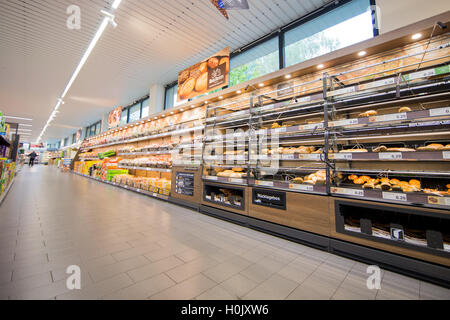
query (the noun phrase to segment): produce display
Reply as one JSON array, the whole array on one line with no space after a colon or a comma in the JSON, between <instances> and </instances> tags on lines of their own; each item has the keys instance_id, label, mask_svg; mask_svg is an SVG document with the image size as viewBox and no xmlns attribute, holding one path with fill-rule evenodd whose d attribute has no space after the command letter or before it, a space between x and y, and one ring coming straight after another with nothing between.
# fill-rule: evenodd
<instances>
[{"instance_id":1,"label":"produce display","mask_svg":"<svg viewBox=\"0 0 450 320\"><path fill-rule=\"evenodd\" d=\"M120 174L113 177L111 181L112 182L117 184L124 185L134 188L150 192L168 196L170 194L171 186L171 181L167 179L161 178L153 178L139 177L127 174Z\"/></svg>"}]
</instances>

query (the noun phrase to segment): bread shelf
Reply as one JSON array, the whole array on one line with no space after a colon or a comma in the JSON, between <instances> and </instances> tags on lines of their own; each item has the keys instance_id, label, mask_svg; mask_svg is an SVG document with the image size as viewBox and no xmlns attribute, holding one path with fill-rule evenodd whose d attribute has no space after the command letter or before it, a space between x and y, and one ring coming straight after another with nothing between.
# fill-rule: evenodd
<instances>
[{"instance_id":1,"label":"bread shelf","mask_svg":"<svg viewBox=\"0 0 450 320\"><path fill-rule=\"evenodd\" d=\"M405 152L399 152L394 151L390 152L378 152L380 153L372 152L349 152L333 153L329 154L329 159L340 161L450 161L450 151L427 151Z\"/></svg>"},{"instance_id":2,"label":"bread shelf","mask_svg":"<svg viewBox=\"0 0 450 320\"><path fill-rule=\"evenodd\" d=\"M148 171L163 172L168 172L168 173L172 171L172 169L158 168L146 167L128 166L123 165L119 165L118 167L123 169L138 170Z\"/></svg>"}]
</instances>

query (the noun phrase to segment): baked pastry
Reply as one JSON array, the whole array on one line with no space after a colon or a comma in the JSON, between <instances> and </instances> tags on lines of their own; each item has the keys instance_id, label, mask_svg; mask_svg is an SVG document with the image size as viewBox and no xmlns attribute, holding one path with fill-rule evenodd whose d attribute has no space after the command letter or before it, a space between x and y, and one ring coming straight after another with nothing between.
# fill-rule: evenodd
<instances>
[{"instance_id":1,"label":"baked pastry","mask_svg":"<svg viewBox=\"0 0 450 320\"><path fill-rule=\"evenodd\" d=\"M220 65L224 64L225 62L226 64L226 73L230 72L229 71L229 59L228 57L224 57L220 59L219 64Z\"/></svg>"},{"instance_id":2,"label":"baked pastry","mask_svg":"<svg viewBox=\"0 0 450 320\"><path fill-rule=\"evenodd\" d=\"M358 115L359 118L365 117L376 116L378 114L377 111L373 110L369 110L369 111L364 112Z\"/></svg>"},{"instance_id":3,"label":"baked pastry","mask_svg":"<svg viewBox=\"0 0 450 320\"><path fill-rule=\"evenodd\" d=\"M275 129L282 127L276 122L273 123L271 128L274 129Z\"/></svg>"},{"instance_id":4,"label":"baked pastry","mask_svg":"<svg viewBox=\"0 0 450 320\"><path fill-rule=\"evenodd\" d=\"M417 150L410 148L387 148L387 151L390 152L414 152Z\"/></svg>"},{"instance_id":5,"label":"baked pastry","mask_svg":"<svg viewBox=\"0 0 450 320\"><path fill-rule=\"evenodd\" d=\"M208 78L208 74L207 72L203 72L200 77L197 79L195 87L195 91L200 92L202 92L206 90L207 88Z\"/></svg>"},{"instance_id":6,"label":"baked pastry","mask_svg":"<svg viewBox=\"0 0 450 320\"><path fill-rule=\"evenodd\" d=\"M396 185L400 183L400 180L396 179L391 179L390 182L391 185Z\"/></svg>"},{"instance_id":7,"label":"baked pastry","mask_svg":"<svg viewBox=\"0 0 450 320\"><path fill-rule=\"evenodd\" d=\"M422 151L436 151L441 150L445 147L441 144L434 143L427 146L417 148L417 150Z\"/></svg>"},{"instance_id":8,"label":"baked pastry","mask_svg":"<svg viewBox=\"0 0 450 320\"><path fill-rule=\"evenodd\" d=\"M386 182L382 182L380 186L382 187L380 188L384 191L387 191L391 189L391 184Z\"/></svg>"},{"instance_id":9,"label":"baked pastry","mask_svg":"<svg viewBox=\"0 0 450 320\"><path fill-rule=\"evenodd\" d=\"M304 181L305 180L301 177L297 177L293 179L292 182L298 184L302 184Z\"/></svg>"},{"instance_id":10,"label":"baked pastry","mask_svg":"<svg viewBox=\"0 0 450 320\"><path fill-rule=\"evenodd\" d=\"M446 187L448 189L450 189L450 184L447 184Z\"/></svg>"},{"instance_id":11,"label":"baked pastry","mask_svg":"<svg viewBox=\"0 0 450 320\"><path fill-rule=\"evenodd\" d=\"M232 171L237 172L243 172L244 170L245 169L238 167L234 167L236 168L232 168Z\"/></svg>"},{"instance_id":12,"label":"baked pastry","mask_svg":"<svg viewBox=\"0 0 450 320\"><path fill-rule=\"evenodd\" d=\"M412 111L411 108L407 107L402 107L397 111L400 113L406 112L410 112Z\"/></svg>"},{"instance_id":13,"label":"baked pastry","mask_svg":"<svg viewBox=\"0 0 450 320\"><path fill-rule=\"evenodd\" d=\"M363 187L365 189L374 189L375 187L376 186L372 183L368 182L364 184Z\"/></svg>"},{"instance_id":14,"label":"baked pastry","mask_svg":"<svg viewBox=\"0 0 450 320\"><path fill-rule=\"evenodd\" d=\"M359 149L353 149L345 150L341 150L340 153L358 153L356 152L360 153L358 152L363 153L368 152L368 150L366 149L361 148Z\"/></svg>"},{"instance_id":15,"label":"baked pastry","mask_svg":"<svg viewBox=\"0 0 450 320\"><path fill-rule=\"evenodd\" d=\"M206 62L202 62L199 67L198 70L202 73L208 72L207 71L207 64Z\"/></svg>"},{"instance_id":16,"label":"baked pastry","mask_svg":"<svg viewBox=\"0 0 450 320\"><path fill-rule=\"evenodd\" d=\"M415 179L411 179L409 182L410 185L415 187L419 189L421 188L421 184L419 180Z\"/></svg>"},{"instance_id":17,"label":"baked pastry","mask_svg":"<svg viewBox=\"0 0 450 320\"><path fill-rule=\"evenodd\" d=\"M402 186L398 185L393 185L392 187L392 191L403 191L403 190Z\"/></svg>"},{"instance_id":18,"label":"baked pastry","mask_svg":"<svg viewBox=\"0 0 450 320\"><path fill-rule=\"evenodd\" d=\"M444 146L441 150L448 151L450 151L450 144L448 144Z\"/></svg>"},{"instance_id":19,"label":"baked pastry","mask_svg":"<svg viewBox=\"0 0 450 320\"><path fill-rule=\"evenodd\" d=\"M373 152L377 153L381 152L385 152L389 149L385 146L383 145L378 147L374 149L373 148Z\"/></svg>"},{"instance_id":20,"label":"baked pastry","mask_svg":"<svg viewBox=\"0 0 450 320\"><path fill-rule=\"evenodd\" d=\"M193 78L197 79L202 75L202 71L201 73L200 69L195 69L191 70L191 71L189 76Z\"/></svg>"},{"instance_id":21,"label":"baked pastry","mask_svg":"<svg viewBox=\"0 0 450 320\"><path fill-rule=\"evenodd\" d=\"M208 59L208 66L211 70L212 69L216 68L219 64L219 59L215 57Z\"/></svg>"},{"instance_id":22,"label":"baked pastry","mask_svg":"<svg viewBox=\"0 0 450 320\"><path fill-rule=\"evenodd\" d=\"M348 179L353 181L359 178L358 177L357 175L350 175L348 178Z\"/></svg>"},{"instance_id":23,"label":"baked pastry","mask_svg":"<svg viewBox=\"0 0 450 320\"><path fill-rule=\"evenodd\" d=\"M359 179L363 180L364 182L368 182L372 179L368 176L361 176Z\"/></svg>"},{"instance_id":24,"label":"baked pastry","mask_svg":"<svg viewBox=\"0 0 450 320\"><path fill-rule=\"evenodd\" d=\"M186 71L181 72L179 76L179 83L183 83L184 82L189 78L189 74L190 74L188 70L184 70Z\"/></svg>"},{"instance_id":25,"label":"baked pastry","mask_svg":"<svg viewBox=\"0 0 450 320\"><path fill-rule=\"evenodd\" d=\"M182 84L179 91L181 99L187 99L188 97L193 91L195 87L196 83L196 79L191 77L190 77Z\"/></svg>"},{"instance_id":26,"label":"baked pastry","mask_svg":"<svg viewBox=\"0 0 450 320\"><path fill-rule=\"evenodd\" d=\"M365 184L366 182L364 179L358 178L354 180L353 179L354 184L361 185Z\"/></svg>"}]
</instances>

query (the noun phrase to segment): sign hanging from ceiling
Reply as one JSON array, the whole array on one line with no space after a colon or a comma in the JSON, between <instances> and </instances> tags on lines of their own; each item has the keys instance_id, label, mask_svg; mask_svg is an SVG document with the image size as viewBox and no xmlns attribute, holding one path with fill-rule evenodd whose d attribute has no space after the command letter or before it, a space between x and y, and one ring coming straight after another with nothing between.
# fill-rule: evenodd
<instances>
[{"instance_id":1,"label":"sign hanging from ceiling","mask_svg":"<svg viewBox=\"0 0 450 320\"><path fill-rule=\"evenodd\" d=\"M218 0L219 6L223 5L223 9L230 10L249 9L248 1L246 0Z\"/></svg>"},{"instance_id":2,"label":"sign hanging from ceiling","mask_svg":"<svg viewBox=\"0 0 450 320\"><path fill-rule=\"evenodd\" d=\"M178 86L177 101L190 99L195 97L223 87L229 85L229 72L230 48L228 47L213 56L191 67L180 72L178 76Z\"/></svg>"},{"instance_id":3,"label":"sign hanging from ceiling","mask_svg":"<svg viewBox=\"0 0 450 320\"><path fill-rule=\"evenodd\" d=\"M120 125L121 116L122 112L122 106L120 106L116 108L111 112L110 112L108 120L108 128L112 128L117 127Z\"/></svg>"}]
</instances>

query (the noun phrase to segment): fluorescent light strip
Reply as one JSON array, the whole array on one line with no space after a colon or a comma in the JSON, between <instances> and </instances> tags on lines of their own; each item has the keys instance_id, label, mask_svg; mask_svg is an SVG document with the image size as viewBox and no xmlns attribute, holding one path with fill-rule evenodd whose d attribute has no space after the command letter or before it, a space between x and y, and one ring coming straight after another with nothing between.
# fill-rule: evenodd
<instances>
[{"instance_id":1,"label":"fluorescent light strip","mask_svg":"<svg viewBox=\"0 0 450 320\"><path fill-rule=\"evenodd\" d=\"M62 99L65 97L78 75L101 36L105 30L109 21L111 20L111 17L106 16L103 20L99 28L84 54L73 74L57 103L50 117L47 122L46 126L43 129L37 140L38 143L41 140L43 135L50 124L56 116L57 110L59 109L60 105L64 103ZM115 0L112 6L112 10L117 9L121 2L121 0Z\"/></svg>"},{"instance_id":2,"label":"fluorescent light strip","mask_svg":"<svg viewBox=\"0 0 450 320\"><path fill-rule=\"evenodd\" d=\"M12 116L3 116L6 118L21 120L29 121L33 121L33 119L27 118L18 117Z\"/></svg>"},{"instance_id":3,"label":"fluorescent light strip","mask_svg":"<svg viewBox=\"0 0 450 320\"><path fill-rule=\"evenodd\" d=\"M24 124L20 123L17 125L27 127L32 127L32 125L28 124Z\"/></svg>"}]
</instances>

